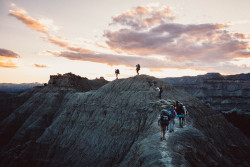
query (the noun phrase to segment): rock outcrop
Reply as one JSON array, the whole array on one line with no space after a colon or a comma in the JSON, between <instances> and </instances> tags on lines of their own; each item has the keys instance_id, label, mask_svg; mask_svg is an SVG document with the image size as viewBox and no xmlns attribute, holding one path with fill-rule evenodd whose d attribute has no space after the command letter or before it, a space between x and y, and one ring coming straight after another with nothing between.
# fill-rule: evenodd
<instances>
[{"instance_id":1,"label":"rock outcrop","mask_svg":"<svg viewBox=\"0 0 250 167\"><path fill-rule=\"evenodd\" d=\"M91 80L87 79L87 78L75 75L71 73L67 73L62 75L61 74L55 75L51 75L48 84L50 86L64 87L76 89L76 90L86 92L86 91L99 89L99 88L108 83L109 82L102 77L98 78L100 79Z\"/></svg>"},{"instance_id":2,"label":"rock outcrop","mask_svg":"<svg viewBox=\"0 0 250 167\"><path fill-rule=\"evenodd\" d=\"M9 86L7 84L3 84L5 87L13 91L16 90L20 90L26 88L27 90L28 91L17 93L12 93L0 92L0 121L7 117L8 116L25 102L32 96L34 92L38 92L43 86L35 86L35 84L39 85L36 83L34 84L19 84L15 85L13 84ZM44 86L48 86L52 89L54 87L65 89L65 88L83 92L99 89L99 88L108 83L109 82L102 77L98 79L90 80L84 77L82 77L75 75L71 73L67 73L65 74L51 75L48 84L44 84ZM31 86L35 87L31 90Z\"/></svg>"},{"instance_id":3,"label":"rock outcrop","mask_svg":"<svg viewBox=\"0 0 250 167\"><path fill-rule=\"evenodd\" d=\"M222 114L214 111L209 106L202 103L197 99L184 92L178 90L167 83L152 77L143 75L124 79L116 80L105 85L97 90L93 90L86 92L81 92L76 89L65 87L49 86L43 87L34 93L26 102L0 123L0 166L10 167L15 166L102 166L197 166L250 166L250 161L248 156L250 151L250 143L248 138L240 131L229 123ZM175 133L168 134L166 141L160 141L160 128L156 125L160 110L164 107L168 108L170 104L177 100L185 104L189 111L188 124L183 128L177 129ZM164 90L162 94L163 100L159 100L155 88L157 86L162 86Z\"/></svg>"},{"instance_id":4,"label":"rock outcrop","mask_svg":"<svg viewBox=\"0 0 250 167\"><path fill-rule=\"evenodd\" d=\"M246 135L250 137L250 78L250 74L242 74L226 76L223 76L218 73L207 73L209 74L199 76L189 77L168 78L162 79L171 84L176 88L185 91L201 100L205 103L210 104L215 111L222 112L229 121L233 123L236 127L240 128Z\"/></svg>"}]
</instances>

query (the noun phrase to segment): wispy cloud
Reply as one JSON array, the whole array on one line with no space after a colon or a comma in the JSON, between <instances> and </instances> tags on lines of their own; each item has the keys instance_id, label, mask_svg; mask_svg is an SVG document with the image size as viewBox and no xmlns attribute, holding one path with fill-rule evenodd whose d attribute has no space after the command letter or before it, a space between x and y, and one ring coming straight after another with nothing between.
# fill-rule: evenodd
<instances>
[{"instance_id":1,"label":"wispy cloud","mask_svg":"<svg viewBox=\"0 0 250 167\"><path fill-rule=\"evenodd\" d=\"M53 24L53 20L48 19L44 18L35 19L28 15L28 13L23 9L18 8L15 4L13 7L17 8L17 11L9 10L9 15L19 20L23 23L30 28L34 30L42 33L45 34L45 37L42 37L43 39L52 43L56 45L71 51L87 53L94 52L84 47L78 46L71 41L70 40L66 40L65 38L54 34L55 31L58 30L58 27Z\"/></svg>"},{"instance_id":2,"label":"wispy cloud","mask_svg":"<svg viewBox=\"0 0 250 167\"><path fill-rule=\"evenodd\" d=\"M67 52L63 52L57 56L62 57L72 60L88 61L92 62L103 63L109 65L122 65L134 67L135 66L137 62L139 62L146 68L152 68L167 67L167 63L157 59L147 58L136 56L127 56L110 54L106 54L90 53L83 53Z\"/></svg>"},{"instance_id":3,"label":"wispy cloud","mask_svg":"<svg viewBox=\"0 0 250 167\"><path fill-rule=\"evenodd\" d=\"M18 11L9 10L9 15L13 17L14 17L19 20L30 28L37 31L45 33L48 33L48 30L46 26L42 24L37 20L33 19L32 17L28 16L26 11L21 9L16 10Z\"/></svg>"},{"instance_id":4,"label":"wispy cloud","mask_svg":"<svg viewBox=\"0 0 250 167\"><path fill-rule=\"evenodd\" d=\"M49 66L45 65L34 64L34 67L41 68L47 68Z\"/></svg>"},{"instance_id":5,"label":"wispy cloud","mask_svg":"<svg viewBox=\"0 0 250 167\"><path fill-rule=\"evenodd\" d=\"M18 66L12 61L15 59L20 58L20 56L16 53L10 50L0 48L0 67L9 68L15 68Z\"/></svg>"}]
</instances>

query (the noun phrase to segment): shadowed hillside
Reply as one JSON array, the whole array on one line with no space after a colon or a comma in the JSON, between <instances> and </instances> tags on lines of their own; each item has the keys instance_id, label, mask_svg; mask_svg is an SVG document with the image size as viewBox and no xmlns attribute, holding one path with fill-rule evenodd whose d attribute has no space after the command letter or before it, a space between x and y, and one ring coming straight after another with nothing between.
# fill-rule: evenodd
<instances>
[{"instance_id":1,"label":"shadowed hillside","mask_svg":"<svg viewBox=\"0 0 250 167\"><path fill-rule=\"evenodd\" d=\"M208 106L184 92L177 90L169 84L155 78L148 76L142 75L125 79L116 80L107 84L96 90L92 90L85 92L81 92L76 89L58 86L52 84L35 91L33 95L22 105L9 116L0 123L0 137L1 142L0 166L99 166L195 166L249 166L250 162L248 156L250 149L250 143L247 137L236 128L226 121L223 115L214 111ZM166 107L177 100L185 104L189 111L188 124L182 129L177 129L175 133L167 134L167 141L160 141L160 128L156 125L160 110L165 106ZM164 90L162 95L164 100L158 100L155 86L162 86Z\"/></svg>"}]
</instances>

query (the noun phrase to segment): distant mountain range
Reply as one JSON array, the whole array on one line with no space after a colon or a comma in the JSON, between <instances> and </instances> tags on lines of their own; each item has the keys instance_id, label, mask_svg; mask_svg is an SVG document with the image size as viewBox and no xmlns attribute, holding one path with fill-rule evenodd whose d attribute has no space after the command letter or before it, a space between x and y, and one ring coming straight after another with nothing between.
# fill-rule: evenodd
<instances>
[{"instance_id":1,"label":"distant mountain range","mask_svg":"<svg viewBox=\"0 0 250 167\"><path fill-rule=\"evenodd\" d=\"M0 83L0 90L1 92L14 93L25 91L32 88L36 86L41 86L44 84L39 83L35 82L37 83L23 83L19 84L7 83Z\"/></svg>"}]
</instances>

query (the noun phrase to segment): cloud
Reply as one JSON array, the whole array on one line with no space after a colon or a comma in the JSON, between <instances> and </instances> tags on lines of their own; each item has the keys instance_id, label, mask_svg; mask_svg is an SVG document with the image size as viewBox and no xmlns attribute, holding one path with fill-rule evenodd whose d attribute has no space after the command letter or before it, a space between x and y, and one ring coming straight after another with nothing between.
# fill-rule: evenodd
<instances>
[{"instance_id":1,"label":"cloud","mask_svg":"<svg viewBox=\"0 0 250 167\"><path fill-rule=\"evenodd\" d=\"M106 43L112 50L126 52L124 53L137 54L142 56L155 55L163 55L168 59L180 61L202 61L206 62L223 61L227 61L233 58L242 57L250 57L249 46L249 42L241 40L243 38L232 34L224 29L228 25L218 24L192 24L188 25L173 23L166 23L150 29L147 31L136 31L132 29L122 29L115 31L106 31L104 35L107 39Z\"/></svg>"},{"instance_id":2,"label":"cloud","mask_svg":"<svg viewBox=\"0 0 250 167\"><path fill-rule=\"evenodd\" d=\"M0 48L0 57L16 58L17 58L21 57L16 53L10 50Z\"/></svg>"},{"instance_id":3,"label":"cloud","mask_svg":"<svg viewBox=\"0 0 250 167\"><path fill-rule=\"evenodd\" d=\"M48 33L48 30L46 26L42 24L37 20L34 19L29 16L28 16L26 11L21 9L16 10L18 11L9 10L9 15L13 17L14 17L19 20L30 28L37 31L45 33Z\"/></svg>"},{"instance_id":4,"label":"cloud","mask_svg":"<svg viewBox=\"0 0 250 167\"><path fill-rule=\"evenodd\" d=\"M16 59L20 57L18 54L10 50L0 48L0 67L9 68L16 68L17 66L13 61L13 59Z\"/></svg>"},{"instance_id":5,"label":"cloud","mask_svg":"<svg viewBox=\"0 0 250 167\"><path fill-rule=\"evenodd\" d=\"M143 6L139 6L134 8L114 17L113 18L113 22L110 24L113 25L118 24L122 25L127 26L135 30L139 30L143 29L168 22L174 19L175 17L172 10L168 6L164 6L159 4L149 4L151 5Z\"/></svg>"},{"instance_id":6,"label":"cloud","mask_svg":"<svg viewBox=\"0 0 250 167\"><path fill-rule=\"evenodd\" d=\"M47 68L49 66L44 65L34 64L34 67L41 68Z\"/></svg>"},{"instance_id":7,"label":"cloud","mask_svg":"<svg viewBox=\"0 0 250 167\"><path fill-rule=\"evenodd\" d=\"M19 9L15 4L11 6L18 8L17 9L16 11L10 10L9 11L9 15L19 20L23 23L30 28L34 30L42 33L45 34L45 37L42 37L43 39L52 43L63 48L67 49L71 51L88 53L94 52L90 50L80 46L76 46L78 45L73 42L68 40L64 40L66 39L62 37L54 34L59 28L53 24L53 20L43 18L37 19L31 18L33 17L28 16L26 11L22 9Z\"/></svg>"},{"instance_id":8,"label":"cloud","mask_svg":"<svg viewBox=\"0 0 250 167\"><path fill-rule=\"evenodd\" d=\"M93 51L82 47L80 47L75 44L75 45L70 42L66 41L66 40L59 36L57 37L52 37L48 36L47 40L54 44L66 49L70 51L78 52L83 53L93 53Z\"/></svg>"},{"instance_id":9,"label":"cloud","mask_svg":"<svg viewBox=\"0 0 250 167\"><path fill-rule=\"evenodd\" d=\"M167 67L167 62L168 61L164 62L161 60L149 58L140 57L136 56L128 56L118 55L108 54L88 53L83 53L67 52L63 52L57 56L62 57L72 60L87 61L93 62L102 63L109 65L123 65L133 67L138 63L143 64L143 67L147 68L151 68Z\"/></svg>"},{"instance_id":10,"label":"cloud","mask_svg":"<svg viewBox=\"0 0 250 167\"><path fill-rule=\"evenodd\" d=\"M67 50L63 52L56 52L48 50L42 53L66 58L70 60L88 61L113 65L123 65L133 67L139 62L143 67L157 70L170 68L183 69L188 69L223 72L244 71L249 70L250 66L240 66L230 63L236 58L250 58L249 34L233 33L226 29L230 26L226 24L216 24L212 23L202 24L190 24L174 23L175 16L170 7L158 5L148 5L146 6L139 6L113 17L111 25L116 27L109 27L117 29L103 31L107 46L97 43L91 43L95 46L103 49L108 53L99 52L93 49L89 49L81 43L72 41L65 38L54 33L57 28L53 25L53 21L48 21L41 19L35 19L27 15L26 11L19 9L16 11L10 11L10 16L13 16L32 29L45 34L44 39L45 40Z\"/></svg>"}]
</instances>

